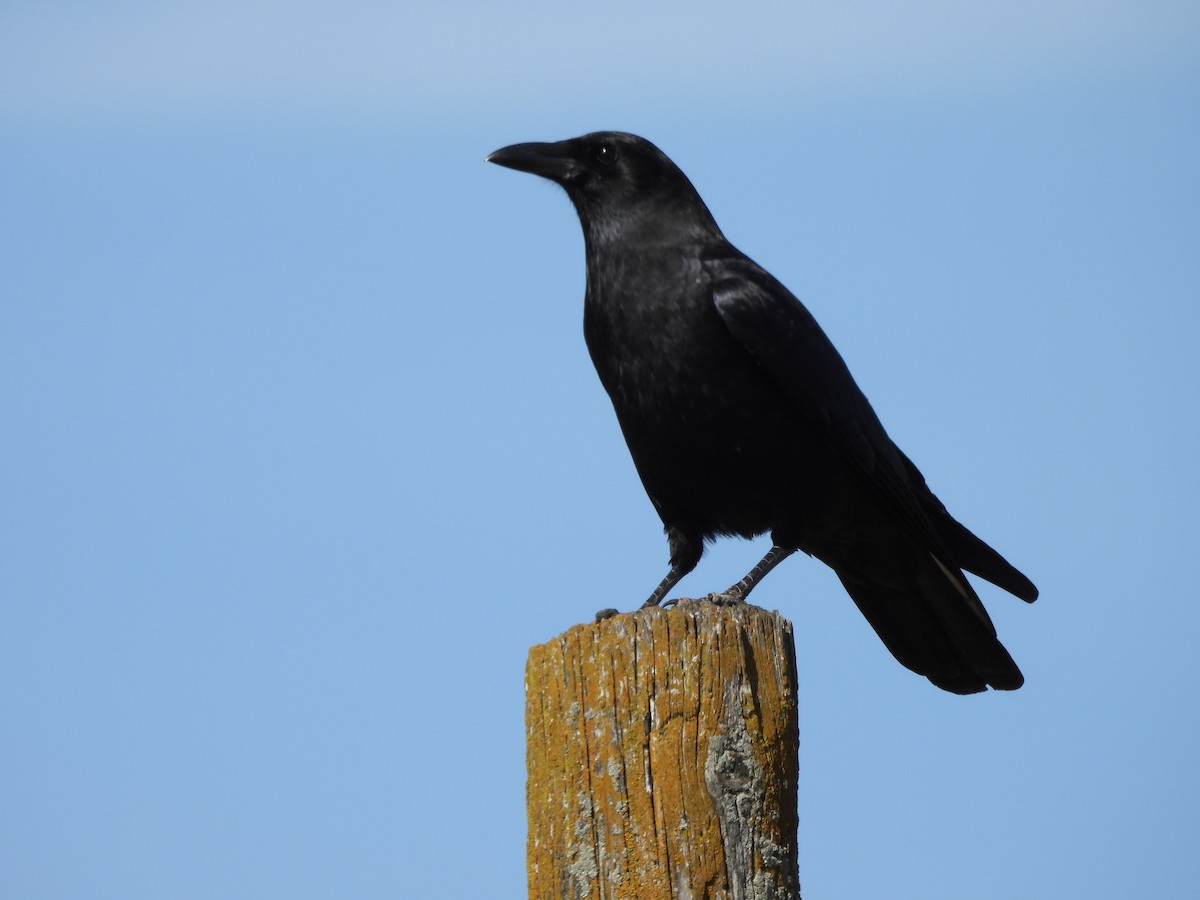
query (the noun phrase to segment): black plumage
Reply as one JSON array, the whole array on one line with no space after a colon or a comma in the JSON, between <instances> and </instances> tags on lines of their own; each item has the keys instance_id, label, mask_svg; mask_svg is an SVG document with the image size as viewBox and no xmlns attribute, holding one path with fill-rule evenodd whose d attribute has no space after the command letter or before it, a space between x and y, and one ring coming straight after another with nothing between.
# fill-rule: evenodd
<instances>
[{"instance_id":1,"label":"black plumage","mask_svg":"<svg viewBox=\"0 0 1200 900\"><path fill-rule=\"evenodd\" d=\"M585 236L587 275L584 322L587 347L614 409L646 492L664 522L670 550L670 570L645 605L660 603L701 558L705 541L720 535L772 535L773 548L742 581L708 600L739 603L771 568L798 549L830 565L871 625L900 662L945 690L961 693L1021 687L1023 676L998 639L990 618L962 571L971 571L1029 602L1037 597L1036 587L997 553L949 515L914 464L892 442L840 356L806 308L784 286L727 241L687 177L653 144L632 134L604 132L556 143L522 143L493 152L488 161L548 178L564 186L579 215Z\"/></svg>"}]
</instances>

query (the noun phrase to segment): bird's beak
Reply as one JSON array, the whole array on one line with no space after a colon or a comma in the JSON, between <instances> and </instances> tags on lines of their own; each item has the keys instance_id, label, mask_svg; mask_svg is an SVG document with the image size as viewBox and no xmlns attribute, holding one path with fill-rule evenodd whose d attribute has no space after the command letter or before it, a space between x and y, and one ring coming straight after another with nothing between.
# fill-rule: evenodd
<instances>
[{"instance_id":1,"label":"bird's beak","mask_svg":"<svg viewBox=\"0 0 1200 900\"><path fill-rule=\"evenodd\" d=\"M578 173L578 166L564 142L552 143L531 142L512 145L499 149L486 157L486 161L520 171L528 172L559 182L566 182Z\"/></svg>"}]
</instances>

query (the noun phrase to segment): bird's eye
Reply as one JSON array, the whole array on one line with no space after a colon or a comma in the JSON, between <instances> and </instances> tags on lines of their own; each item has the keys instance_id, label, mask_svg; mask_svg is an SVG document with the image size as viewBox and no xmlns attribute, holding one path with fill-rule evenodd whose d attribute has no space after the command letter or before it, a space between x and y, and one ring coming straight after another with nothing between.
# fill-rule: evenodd
<instances>
[{"instance_id":1,"label":"bird's eye","mask_svg":"<svg viewBox=\"0 0 1200 900\"><path fill-rule=\"evenodd\" d=\"M605 166L609 166L616 162L618 156L618 152L615 146L611 144L601 144L594 149L593 154L595 161Z\"/></svg>"}]
</instances>

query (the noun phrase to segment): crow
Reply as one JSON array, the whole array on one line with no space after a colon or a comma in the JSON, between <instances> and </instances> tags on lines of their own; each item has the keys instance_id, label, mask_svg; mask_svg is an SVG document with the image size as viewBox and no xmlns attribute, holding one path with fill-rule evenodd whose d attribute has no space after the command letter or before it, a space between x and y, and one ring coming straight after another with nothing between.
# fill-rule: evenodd
<instances>
[{"instance_id":1,"label":"crow","mask_svg":"<svg viewBox=\"0 0 1200 900\"><path fill-rule=\"evenodd\" d=\"M691 182L663 152L644 138L621 132L598 132L554 143L520 143L489 154L487 161L547 178L564 187L582 223L586 250L585 339L592 361L610 398L644 489L665 526L671 568L643 606L658 605L700 559L706 543L720 536L753 537L770 532L773 547L740 582L703 600L739 604L769 571L798 549L830 566L871 626L899 662L946 691L962 694L1019 688L1024 680L963 570L973 573L1030 603L1038 596L1033 583L948 513L911 460L893 443L841 357L808 310L777 280L728 242Z\"/></svg>"}]
</instances>

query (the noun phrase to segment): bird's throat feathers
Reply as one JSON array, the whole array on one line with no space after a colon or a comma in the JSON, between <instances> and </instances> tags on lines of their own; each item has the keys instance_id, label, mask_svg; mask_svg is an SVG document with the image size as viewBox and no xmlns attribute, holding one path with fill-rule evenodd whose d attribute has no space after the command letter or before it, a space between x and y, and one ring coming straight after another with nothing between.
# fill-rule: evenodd
<instances>
[{"instance_id":1,"label":"bird's throat feathers","mask_svg":"<svg viewBox=\"0 0 1200 900\"><path fill-rule=\"evenodd\" d=\"M592 205L587 197L580 200L572 198L578 211L588 249L606 252L630 252L642 248L672 249L685 245L723 239L717 224L698 196L685 215L673 217L663 215L663 203L652 197L645 198L645 203L638 203L615 210L585 211L586 206Z\"/></svg>"}]
</instances>

